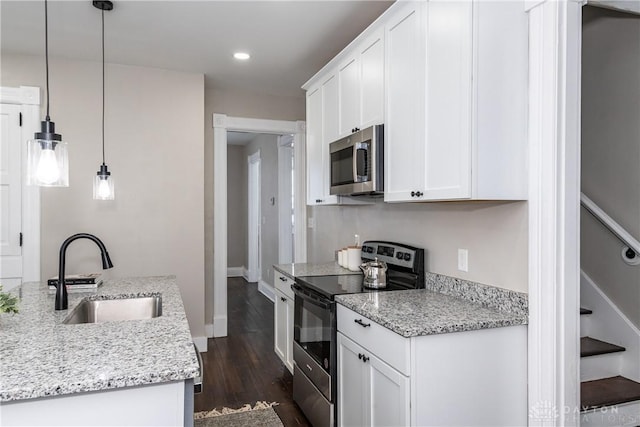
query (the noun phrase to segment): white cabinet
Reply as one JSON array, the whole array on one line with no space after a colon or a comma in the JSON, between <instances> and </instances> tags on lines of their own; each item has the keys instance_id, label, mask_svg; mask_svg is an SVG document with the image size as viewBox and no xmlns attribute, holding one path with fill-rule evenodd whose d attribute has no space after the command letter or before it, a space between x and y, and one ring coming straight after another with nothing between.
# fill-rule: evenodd
<instances>
[{"instance_id":1,"label":"white cabinet","mask_svg":"<svg viewBox=\"0 0 640 427\"><path fill-rule=\"evenodd\" d=\"M339 304L337 308L338 376L337 392L338 406L338 425L355 426L496 425L527 425L527 329L524 325L405 338L375 322Z\"/></svg>"},{"instance_id":2,"label":"white cabinet","mask_svg":"<svg viewBox=\"0 0 640 427\"><path fill-rule=\"evenodd\" d=\"M409 396L409 379L380 359L376 355L357 344L340 332L337 334L338 352L338 425L345 426L399 426L408 425L410 417Z\"/></svg>"},{"instance_id":3,"label":"white cabinet","mask_svg":"<svg viewBox=\"0 0 640 427\"><path fill-rule=\"evenodd\" d=\"M385 26L386 50L385 68L387 93L385 139L385 198L387 202L466 199L487 200L521 200L527 198L527 125L526 118L527 96L527 17L520 6L506 2L434 2L406 3L392 10Z\"/></svg>"},{"instance_id":4,"label":"white cabinet","mask_svg":"<svg viewBox=\"0 0 640 427\"><path fill-rule=\"evenodd\" d=\"M339 120L339 137L347 136L358 129L363 129L371 125L383 123L384 107L384 32L380 29L354 47L338 68L339 94L338 102Z\"/></svg>"},{"instance_id":5,"label":"white cabinet","mask_svg":"<svg viewBox=\"0 0 640 427\"><path fill-rule=\"evenodd\" d=\"M291 289L292 279L281 273L276 273L275 294L274 321L274 351L282 361L291 373L293 373L293 336L294 314L294 295Z\"/></svg>"},{"instance_id":6,"label":"white cabinet","mask_svg":"<svg viewBox=\"0 0 640 427\"><path fill-rule=\"evenodd\" d=\"M337 99L337 84L335 76L327 81L326 85L320 85L313 89L308 91L306 101L307 120L306 125L307 132L306 136L307 182L307 205L337 204L338 197L329 195L330 186L329 173L330 163L328 141L324 138L325 131L330 134L334 128L331 123L337 124L337 117L332 117L332 112L328 110L326 125L323 119L323 112L328 109L324 100Z\"/></svg>"}]
</instances>

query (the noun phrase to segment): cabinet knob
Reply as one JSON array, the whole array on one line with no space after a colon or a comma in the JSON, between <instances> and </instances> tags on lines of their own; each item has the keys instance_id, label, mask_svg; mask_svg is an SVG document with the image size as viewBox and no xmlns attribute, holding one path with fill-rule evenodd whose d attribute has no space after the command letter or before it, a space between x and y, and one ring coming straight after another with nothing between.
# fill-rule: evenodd
<instances>
[{"instance_id":1,"label":"cabinet knob","mask_svg":"<svg viewBox=\"0 0 640 427\"><path fill-rule=\"evenodd\" d=\"M411 191L410 195L413 197L420 197L424 194L420 191Z\"/></svg>"},{"instance_id":2,"label":"cabinet knob","mask_svg":"<svg viewBox=\"0 0 640 427\"><path fill-rule=\"evenodd\" d=\"M322 201L322 199L316 199L316 203L321 203Z\"/></svg>"},{"instance_id":3,"label":"cabinet knob","mask_svg":"<svg viewBox=\"0 0 640 427\"><path fill-rule=\"evenodd\" d=\"M280 298L282 302L286 302L288 300L284 297L280 297Z\"/></svg>"},{"instance_id":4,"label":"cabinet knob","mask_svg":"<svg viewBox=\"0 0 640 427\"><path fill-rule=\"evenodd\" d=\"M286 278L282 276L279 276L279 280L285 282L286 282Z\"/></svg>"},{"instance_id":5,"label":"cabinet knob","mask_svg":"<svg viewBox=\"0 0 640 427\"><path fill-rule=\"evenodd\" d=\"M362 359L363 363L366 363L369 359L370 358L364 355L362 355Z\"/></svg>"}]
</instances>

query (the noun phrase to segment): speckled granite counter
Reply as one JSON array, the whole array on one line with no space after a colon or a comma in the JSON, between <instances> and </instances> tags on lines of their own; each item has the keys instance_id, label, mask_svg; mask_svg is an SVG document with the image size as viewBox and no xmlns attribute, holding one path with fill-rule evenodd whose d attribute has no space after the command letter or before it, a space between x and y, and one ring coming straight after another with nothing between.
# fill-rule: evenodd
<instances>
[{"instance_id":1,"label":"speckled granite counter","mask_svg":"<svg viewBox=\"0 0 640 427\"><path fill-rule=\"evenodd\" d=\"M510 291L429 273L427 277L427 289L400 291L385 291L335 296L337 302L395 332L404 337L410 337L527 324L528 318L526 294ZM465 292L445 294L436 284L455 284L458 290L464 288Z\"/></svg>"},{"instance_id":2,"label":"speckled granite counter","mask_svg":"<svg viewBox=\"0 0 640 427\"><path fill-rule=\"evenodd\" d=\"M199 368L179 290L174 277L145 277L108 280L96 291L69 294L69 310L55 312L54 307L55 294L42 283L27 283L12 291L20 296L19 315L0 314L0 402L4 402L174 381L184 380L198 376ZM62 324L63 320L83 298L111 299L126 296L147 296L160 293L162 297L162 316L153 319L70 325Z\"/></svg>"},{"instance_id":3,"label":"speckled granite counter","mask_svg":"<svg viewBox=\"0 0 640 427\"><path fill-rule=\"evenodd\" d=\"M326 263L306 263L286 264L274 265L274 269L288 276L292 279L296 277L311 276L339 275L362 274L360 270L356 271L351 271L338 265L337 262L330 262Z\"/></svg>"}]
</instances>

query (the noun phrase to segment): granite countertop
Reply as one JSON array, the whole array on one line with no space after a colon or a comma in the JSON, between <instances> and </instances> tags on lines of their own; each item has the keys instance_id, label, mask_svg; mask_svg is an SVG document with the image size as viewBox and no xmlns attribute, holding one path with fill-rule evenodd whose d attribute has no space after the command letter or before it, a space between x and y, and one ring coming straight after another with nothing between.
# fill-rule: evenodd
<instances>
[{"instance_id":1,"label":"granite countertop","mask_svg":"<svg viewBox=\"0 0 640 427\"><path fill-rule=\"evenodd\" d=\"M346 307L407 338L411 337L527 324L528 320L527 298L524 294L439 275L427 274L427 289L399 291L384 291L336 296L336 301ZM445 293L441 286L445 284L449 284Z\"/></svg>"},{"instance_id":2,"label":"granite countertop","mask_svg":"<svg viewBox=\"0 0 640 427\"><path fill-rule=\"evenodd\" d=\"M304 263L286 264L274 265L274 269L288 276L292 279L296 277L313 276L340 275L348 275L361 274L361 270L355 271L349 270L340 266L335 262L319 263Z\"/></svg>"},{"instance_id":3,"label":"granite countertop","mask_svg":"<svg viewBox=\"0 0 640 427\"><path fill-rule=\"evenodd\" d=\"M46 283L26 283L11 291L20 297L20 314L0 314L0 402L71 394L188 379L199 375L199 367L179 290L174 276L113 279L105 281L97 290L69 293L69 310L54 311L55 292L48 290ZM155 319L67 325L61 323L83 298L110 299L128 296L149 296L155 294L162 294L162 315Z\"/></svg>"}]
</instances>

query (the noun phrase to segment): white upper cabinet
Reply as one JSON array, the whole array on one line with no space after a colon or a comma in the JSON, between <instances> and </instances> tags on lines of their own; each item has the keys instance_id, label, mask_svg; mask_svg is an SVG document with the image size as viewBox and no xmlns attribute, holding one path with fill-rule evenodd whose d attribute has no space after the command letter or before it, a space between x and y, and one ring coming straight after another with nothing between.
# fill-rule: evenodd
<instances>
[{"instance_id":1,"label":"white upper cabinet","mask_svg":"<svg viewBox=\"0 0 640 427\"><path fill-rule=\"evenodd\" d=\"M307 205L338 204L338 196L329 194L330 186L330 171L329 142L337 138L337 130L338 122L337 109L331 107L337 102L337 79L335 75L330 75L321 85L307 92L306 106L307 110L307 144L306 148L307 170Z\"/></svg>"},{"instance_id":2,"label":"white upper cabinet","mask_svg":"<svg viewBox=\"0 0 640 427\"><path fill-rule=\"evenodd\" d=\"M525 200L527 196L527 113L528 30L527 15L519 2L447 1L398 1L303 87L309 93L331 80L332 96L325 96L320 109L326 122L323 139L327 144L358 129L381 123L385 124L384 157L385 202L411 202L449 200ZM307 158L312 162L329 161L311 147ZM307 111L307 121L317 120L317 111ZM325 196L313 200L327 200Z\"/></svg>"},{"instance_id":3,"label":"white upper cabinet","mask_svg":"<svg viewBox=\"0 0 640 427\"><path fill-rule=\"evenodd\" d=\"M339 67L338 73L339 81L339 97L338 101L339 119L339 137L343 137L372 125L383 123L384 105L384 32L380 29L354 47Z\"/></svg>"},{"instance_id":4,"label":"white upper cabinet","mask_svg":"<svg viewBox=\"0 0 640 427\"><path fill-rule=\"evenodd\" d=\"M527 25L526 14L519 5L508 2L430 2L403 5L386 24L387 50L385 69L387 75L385 201L394 202L440 200L522 200L527 198L526 127L527 85ZM418 17L419 25L413 22L414 15Z\"/></svg>"},{"instance_id":5,"label":"white upper cabinet","mask_svg":"<svg viewBox=\"0 0 640 427\"><path fill-rule=\"evenodd\" d=\"M386 44L386 82L387 92L386 103L385 144L384 148L385 162L385 201L395 201L406 200L410 191L423 187L425 165L424 124L424 44L422 34L422 3L408 2L393 12L387 21L385 38Z\"/></svg>"}]
</instances>

